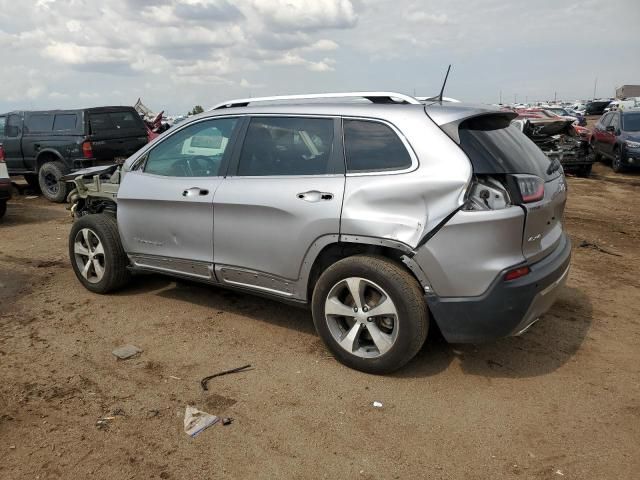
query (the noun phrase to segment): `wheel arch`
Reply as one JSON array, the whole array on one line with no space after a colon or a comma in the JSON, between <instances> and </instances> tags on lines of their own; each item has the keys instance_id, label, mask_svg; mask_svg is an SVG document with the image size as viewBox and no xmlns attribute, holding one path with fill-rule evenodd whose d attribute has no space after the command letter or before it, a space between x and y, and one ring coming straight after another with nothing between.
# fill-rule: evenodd
<instances>
[{"instance_id":1,"label":"wheel arch","mask_svg":"<svg viewBox=\"0 0 640 480\"><path fill-rule=\"evenodd\" d=\"M36 169L38 172L42 165L51 161L60 161L64 163L64 158L56 149L46 148L39 151L36 160Z\"/></svg>"},{"instance_id":2,"label":"wheel arch","mask_svg":"<svg viewBox=\"0 0 640 480\"><path fill-rule=\"evenodd\" d=\"M413 254L411 248L403 243L381 238L345 235L329 235L317 240L307 253L301 269L300 282L300 293L304 300L309 301L312 296L315 286L321 274L331 265L340 260L351 256L365 254L374 255L386 258L406 269L419 283L425 292L431 292L430 283L426 275L415 261L411 258Z\"/></svg>"}]
</instances>

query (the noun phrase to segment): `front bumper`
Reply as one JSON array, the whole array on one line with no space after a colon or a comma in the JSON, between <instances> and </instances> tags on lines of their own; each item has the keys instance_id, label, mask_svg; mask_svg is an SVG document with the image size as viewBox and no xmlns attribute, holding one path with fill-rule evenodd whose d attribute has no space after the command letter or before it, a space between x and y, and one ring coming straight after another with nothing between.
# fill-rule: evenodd
<instances>
[{"instance_id":1,"label":"front bumper","mask_svg":"<svg viewBox=\"0 0 640 480\"><path fill-rule=\"evenodd\" d=\"M640 148L628 148L628 147L624 149L623 163L631 167L640 167Z\"/></svg>"},{"instance_id":2,"label":"front bumper","mask_svg":"<svg viewBox=\"0 0 640 480\"><path fill-rule=\"evenodd\" d=\"M446 298L430 295L426 297L429 308L445 339L452 343L477 343L522 333L547 312L555 301L568 276L571 253L571 244L567 236L563 235L560 243L553 252L542 260L530 265L530 273L518 279L506 282L503 278L505 272L501 273L486 292L479 297Z\"/></svg>"}]
</instances>

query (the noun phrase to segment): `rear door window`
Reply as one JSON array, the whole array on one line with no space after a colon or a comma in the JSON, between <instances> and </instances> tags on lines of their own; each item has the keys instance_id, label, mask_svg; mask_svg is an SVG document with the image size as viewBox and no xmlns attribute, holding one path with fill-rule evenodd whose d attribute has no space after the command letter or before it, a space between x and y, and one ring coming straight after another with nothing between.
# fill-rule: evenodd
<instances>
[{"instance_id":1,"label":"rear door window","mask_svg":"<svg viewBox=\"0 0 640 480\"><path fill-rule=\"evenodd\" d=\"M239 159L238 176L272 176L317 175L337 173L332 157L334 140L334 120L327 118L277 117L256 117L251 119L245 138Z\"/></svg>"},{"instance_id":2,"label":"rear door window","mask_svg":"<svg viewBox=\"0 0 640 480\"><path fill-rule=\"evenodd\" d=\"M50 114L34 114L29 116L27 120L26 125L27 130L31 133L40 132L48 132L52 131L54 116Z\"/></svg>"},{"instance_id":3,"label":"rear door window","mask_svg":"<svg viewBox=\"0 0 640 480\"><path fill-rule=\"evenodd\" d=\"M56 114L53 126L53 131L66 131L75 130L77 125L77 114Z\"/></svg>"},{"instance_id":4,"label":"rear door window","mask_svg":"<svg viewBox=\"0 0 640 480\"><path fill-rule=\"evenodd\" d=\"M380 122L360 120L345 120L343 124L344 132L345 152L348 172L371 172L407 169L412 163L411 158L405 146L396 133L388 126Z\"/></svg>"},{"instance_id":5,"label":"rear door window","mask_svg":"<svg viewBox=\"0 0 640 480\"><path fill-rule=\"evenodd\" d=\"M612 118L613 113L608 113L604 115L600 121L602 128L606 128L610 123Z\"/></svg>"}]
</instances>

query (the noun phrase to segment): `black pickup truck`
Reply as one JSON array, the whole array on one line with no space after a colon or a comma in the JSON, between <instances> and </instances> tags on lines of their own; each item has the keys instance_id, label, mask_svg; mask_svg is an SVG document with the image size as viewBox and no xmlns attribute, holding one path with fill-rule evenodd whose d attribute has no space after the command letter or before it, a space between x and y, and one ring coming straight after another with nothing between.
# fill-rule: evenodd
<instances>
[{"instance_id":1,"label":"black pickup truck","mask_svg":"<svg viewBox=\"0 0 640 480\"><path fill-rule=\"evenodd\" d=\"M78 169L115 163L128 157L148 142L147 130L143 121L133 107L102 107L73 110L35 111L16 111L0 115L0 141L3 145L8 169L10 175L23 175L30 186L40 189L47 199L57 202L65 202L68 187L61 177Z\"/></svg>"}]
</instances>

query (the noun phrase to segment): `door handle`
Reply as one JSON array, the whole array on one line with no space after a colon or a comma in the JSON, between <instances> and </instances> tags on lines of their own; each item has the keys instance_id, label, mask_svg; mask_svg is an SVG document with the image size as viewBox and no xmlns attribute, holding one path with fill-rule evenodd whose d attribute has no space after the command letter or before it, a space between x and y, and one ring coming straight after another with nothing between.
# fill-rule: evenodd
<instances>
[{"instance_id":1,"label":"door handle","mask_svg":"<svg viewBox=\"0 0 640 480\"><path fill-rule=\"evenodd\" d=\"M188 189L187 189L182 192L183 197L205 196L209 194L209 191L206 189L202 189L198 187L192 187Z\"/></svg>"},{"instance_id":2,"label":"door handle","mask_svg":"<svg viewBox=\"0 0 640 480\"><path fill-rule=\"evenodd\" d=\"M310 190L312 191L303 192L296 194L297 198L305 201L314 203L323 200L327 201L333 199L333 194L329 192L322 192L315 190Z\"/></svg>"}]
</instances>

